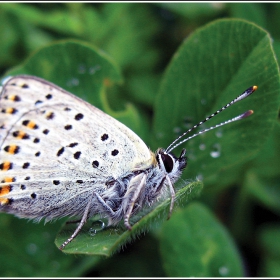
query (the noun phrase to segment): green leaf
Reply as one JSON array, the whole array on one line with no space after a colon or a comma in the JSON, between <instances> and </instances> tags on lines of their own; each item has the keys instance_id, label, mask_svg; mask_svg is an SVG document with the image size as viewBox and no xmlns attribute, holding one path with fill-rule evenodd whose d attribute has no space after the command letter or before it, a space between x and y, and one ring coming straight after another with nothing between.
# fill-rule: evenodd
<instances>
[{"instance_id":1,"label":"green leaf","mask_svg":"<svg viewBox=\"0 0 280 280\"><path fill-rule=\"evenodd\" d=\"M188 207L177 211L169 222L164 224L159 236L160 240L160 245L164 268L169 277L243 277L241 258L228 232L216 219L210 211L199 203L191 203Z\"/></svg>"},{"instance_id":2,"label":"green leaf","mask_svg":"<svg viewBox=\"0 0 280 280\"><path fill-rule=\"evenodd\" d=\"M0 38L5 38L0 41L0 46L1 50L0 55L0 61L2 68L5 63L9 63L11 61L15 62L15 58L13 56L10 51L11 50L11 46L15 45L17 41L17 34L14 28L13 23L14 23L12 19L0 9L0 26L5 26L5 28L0 28Z\"/></svg>"},{"instance_id":3,"label":"green leaf","mask_svg":"<svg viewBox=\"0 0 280 280\"><path fill-rule=\"evenodd\" d=\"M225 7L225 3L172 3L168 3L164 2L166 3L162 3L156 4L164 8L187 18L191 20L200 19L207 16L208 17L218 15Z\"/></svg>"},{"instance_id":4,"label":"green leaf","mask_svg":"<svg viewBox=\"0 0 280 280\"><path fill-rule=\"evenodd\" d=\"M279 141L280 135L280 125L279 121L275 121L275 123L272 132L269 136L258 156L252 160L251 167L253 171L261 177L266 179L270 177L271 178L276 177L280 175L280 168L279 170L280 162L280 157L279 159L280 149Z\"/></svg>"},{"instance_id":5,"label":"green leaf","mask_svg":"<svg viewBox=\"0 0 280 280\"><path fill-rule=\"evenodd\" d=\"M233 233L236 238L244 243L250 242L251 238L250 238L254 233L255 219L251 219L254 214L253 205L258 204L263 206L278 215L280 214L280 191L279 176L280 170L279 153L280 145L279 147L280 126L278 121L276 121L273 130L257 157L256 157L247 164L248 167L241 177L242 181L242 184L235 195L231 213L232 218L231 227Z\"/></svg>"},{"instance_id":6,"label":"green leaf","mask_svg":"<svg viewBox=\"0 0 280 280\"><path fill-rule=\"evenodd\" d=\"M137 75L132 77L127 81L126 85L127 89L125 89L129 92L129 96L132 97L137 102L144 105L148 106L152 108L155 99L158 91L158 87L160 82L160 79L154 75L151 76L150 73L146 74L146 73L143 75Z\"/></svg>"},{"instance_id":7,"label":"green leaf","mask_svg":"<svg viewBox=\"0 0 280 280\"><path fill-rule=\"evenodd\" d=\"M260 176L256 172L251 171L246 174L244 185L244 187L248 193L267 208L279 215L280 213L280 192L279 175L276 177L268 177L264 178ZM264 162L264 166L268 164L267 162Z\"/></svg>"},{"instance_id":8,"label":"green leaf","mask_svg":"<svg viewBox=\"0 0 280 280\"><path fill-rule=\"evenodd\" d=\"M280 214L280 183L279 185L280 168L279 170L280 162L279 156L280 150L279 140L280 134L280 125L278 121L277 121L269 138L265 143L262 149L257 157L252 160L250 164L250 168L246 174L244 179L243 186L246 196L251 196L266 207L277 214ZM243 216L245 214L239 213ZM238 225L241 223L238 221ZM246 199L248 202L248 197Z\"/></svg>"},{"instance_id":9,"label":"green leaf","mask_svg":"<svg viewBox=\"0 0 280 280\"><path fill-rule=\"evenodd\" d=\"M4 11L9 13L9 14L17 17L24 22L24 21L35 26L40 26L48 28L58 32L73 34L79 34L83 30L81 24L80 19L76 14L66 10L53 9L53 10L44 11L35 6L28 4L20 4L14 5L14 3L10 4L7 3L1 7ZM74 4L77 9L80 6Z\"/></svg>"},{"instance_id":10,"label":"green leaf","mask_svg":"<svg viewBox=\"0 0 280 280\"><path fill-rule=\"evenodd\" d=\"M103 32L103 36L99 40L106 50L118 63L122 68L127 67L129 72L138 70L146 71L150 71L150 69L158 59L158 53L156 49L152 47L154 35L157 31L158 23L155 19L154 15L149 8L149 5L145 5L136 3L130 3L113 3L104 6L103 15L106 20L100 28Z\"/></svg>"},{"instance_id":11,"label":"green leaf","mask_svg":"<svg viewBox=\"0 0 280 280\"><path fill-rule=\"evenodd\" d=\"M92 222L88 222L74 240L64 248L63 252L71 254L87 254L109 256L122 247L126 243L133 239L137 236L151 228L153 228L159 224L163 220L167 218L168 214L170 199L168 199L151 208L145 208L138 214L131 219L132 225L132 230L128 231L124 226L120 225L116 227L108 227L101 230L92 236L91 234ZM190 184L180 189L176 194L176 204L184 205L190 200L198 196L202 188L202 183L198 181ZM67 224L62 228L57 237L55 242L58 247L66 240L69 238L76 228L78 224Z\"/></svg>"},{"instance_id":12,"label":"green leaf","mask_svg":"<svg viewBox=\"0 0 280 280\"><path fill-rule=\"evenodd\" d=\"M102 98L101 93L104 87L104 84L109 86L110 84L121 81L121 77L119 71L107 55L92 45L79 41L69 40L65 40L47 46L39 50L26 60L26 62L20 66L8 72L7 75L26 74L37 76L45 79L82 98L98 107L102 109L104 105L101 99Z\"/></svg>"},{"instance_id":13,"label":"green leaf","mask_svg":"<svg viewBox=\"0 0 280 280\"><path fill-rule=\"evenodd\" d=\"M280 269L279 265L280 261L280 224L267 224L262 226L258 233L258 242L262 249L260 266L259 271L259 276L264 277L280 277Z\"/></svg>"},{"instance_id":14,"label":"green leaf","mask_svg":"<svg viewBox=\"0 0 280 280\"><path fill-rule=\"evenodd\" d=\"M273 39L279 40L280 38L279 29L278 27L280 23L280 19L279 15L280 11L280 7L279 3L274 2L276 3L270 3L266 12L267 23L267 27Z\"/></svg>"},{"instance_id":15,"label":"green leaf","mask_svg":"<svg viewBox=\"0 0 280 280\"><path fill-rule=\"evenodd\" d=\"M280 88L278 67L271 45L271 40L267 32L253 24L240 20L218 20L199 29L189 36L173 57L163 78L155 106L154 135L153 147L166 147L175 139L176 135L180 134L209 115L228 103L250 86L257 85L258 89L253 95L229 108L205 124L202 128L209 127L234 117L250 109L254 110L254 114L244 120L230 124L216 130L208 132L180 146L180 150L186 146L189 164L184 176L190 178L197 176L205 179L205 183L214 174L216 179L211 181L212 185L217 184L224 170L229 169L233 175L236 168L241 166L258 152L269 136L278 113ZM227 177L224 178L226 184Z\"/></svg>"},{"instance_id":16,"label":"green leaf","mask_svg":"<svg viewBox=\"0 0 280 280\"><path fill-rule=\"evenodd\" d=\"M230 12L231 17L236 18L238 18L253 22L257 24L262 27L266 27L266 20L267 16L265 12L264 5L263 3L243 3L239 2L241 3L228 3L228 5Z\"/></svg>"},{"instance_id":17,"label":"green leaf","mask_svg":"<svg viewBox=\"0 0 280 280\"><path fill-rule=\"evenodd\" d=\"M81 275L85 271L93 267L99 261L99 257L90 257L76 258L72 256L64 254L58 250L53 242L58 226L58 222L45 224L43 223L33 223L24 219L19 219L7 214L1 213L0 218L0 228L1 236L0 240L1 252L0 256L1 270L1 277L73 277Z\"/></svg>"},{"instance_id":18,"label":"green leaf","mask_svg":"<svg viewBox=\"0 0 280 280\"><path fill-rule=\"evenodd\" d=\"M112 278L117 276L122 278L129 277L129 278L138 277L144 278L145 277L162 277L166 276L163 270L162 266L161 259L158 248L158 240L154 234L147 234L140 238L135 242L126 245L124 250L123 250L118 254L116 254L109 258L101 258L104 260L100 262L98 267L99 277L108 277ZM129 264L129 267L126 265Z\"/></svg>"}]
</instances>

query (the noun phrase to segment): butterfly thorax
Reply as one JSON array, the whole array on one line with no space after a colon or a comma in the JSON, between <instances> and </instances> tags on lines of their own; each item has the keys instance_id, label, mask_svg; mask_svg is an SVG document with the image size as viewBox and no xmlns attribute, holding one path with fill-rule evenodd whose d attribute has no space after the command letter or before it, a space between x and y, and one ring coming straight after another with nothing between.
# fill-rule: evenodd
<instances>
[{"instance_id":1,"label":"butterfly thorax","mask_svg":"<svg viewBox=\"0 0 280 280\"><path fill-rule=\"evenodd\" d=\"M148 168L135 170L124 175L116 179L111 178L106 182L108 189L101 194L103 201L114 211L114 215L109 215L109 224L116 224L125 217L126 214L130 211L129 217L139 212L144 206L151 206L156 202L170 196L170 192L167 177L168 177L172 184L177 181L186 165L185 151L182 152L179 158L170 153L166 153L163 149L159 149L154 156L155 160ZM104 208L101 207L100 215L105 213ZM107 219L108 215L104 215Z\"/></svg>"}]
</instances>

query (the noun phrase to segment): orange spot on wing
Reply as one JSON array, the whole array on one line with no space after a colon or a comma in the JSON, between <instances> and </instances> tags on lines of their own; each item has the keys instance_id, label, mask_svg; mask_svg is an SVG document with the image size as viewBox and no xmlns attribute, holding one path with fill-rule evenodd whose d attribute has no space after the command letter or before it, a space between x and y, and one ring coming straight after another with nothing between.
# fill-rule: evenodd
<instances>
[{"instance_id":1,"label":"orange spot on wing","mask_svg":"<svg viewBox=\"0 0 280 280\"><path fill-rule=\"evenodd\" d=\"M25 132L21 131L19 131L17 137L19 139L24 139L22 138L26 137L27 134Z\"/></svg>"},{"instance_id":2,"label":"orange spot on wing","mask_svg":"<svg viewBox=\"0 0 280 280\"><path fill-rule=\"evenodd\" d=\"M4 162L0 164L0 169L4 171L6 171L10 169L11 169L12 165L10 162Z\"/></svg>"},{"instance_id":3,"label":"orange spot on wing","mask_svg":"<svg viewBox=\"0 0 280 280\"><path fill-rule=\"evenodd\" d=\"M5 113L11 114L15 113L15 109L13 108L7 108L5 111Z\"/></svg>"},{"instance_id":4,"label":"orange spot on wing","mask_svg":"<svg viewBox=\"0 0 280 280\"><path fill-rule=\"evenodd\" d=\"M5 177L3 181L6 183L10 182L14 182L14 178L12 177Z\"/></svg>"},{"instance_id":5,"label":"orange spot on wing","mask_svg":"<svg viewBox=\"0 0 280 280\"><path fill-rule=\"evenodd\" d=\"M0 198L0 205L5 205L9 204L9 199L7 198Z\"/></svg>"},{"instance_id":6,"label":"orange spot on wing","mask_svg":"<svg viewBox=\"0 0 280 280\"><path fill-rule=\"evenodd\" d=\"M20 98L16 95L11 95L7 97L9 98L8 99L12 101L20 101Z\"/></svg>"},{"instance_id":7,"label":"orange spot on wing","mask_svg":"<svg viewBox=\"0 0 280 280\"><path fill-rule=\"evenodd\" d=\"M27 125L28 128L32 129L36 127L36 125L33 121L29 121L29 123Z\"/></svg>"},{"instance_id":8,"label":"orange spot on wing","mask_svg":"<svg viewBox=\"0 0 280 280\"><path fill-rule=\"evenodd\" d=\"M9 149L7 151L8 153L13 154L17 153L19 149L19 147L15 145L13 145L9 146Z\"/></svg>"},{"instance_id":9,"label":"orange spot on wing","mask_svg":"<svg viewBox=\"0 0 280 280\"><path fill-rule=\"evenodd\" d=\"M11 186L8 185L8 186L1 187L0 190L0 196L3 196L9 193L11 189Z\"/></svg>"}]
</instances>

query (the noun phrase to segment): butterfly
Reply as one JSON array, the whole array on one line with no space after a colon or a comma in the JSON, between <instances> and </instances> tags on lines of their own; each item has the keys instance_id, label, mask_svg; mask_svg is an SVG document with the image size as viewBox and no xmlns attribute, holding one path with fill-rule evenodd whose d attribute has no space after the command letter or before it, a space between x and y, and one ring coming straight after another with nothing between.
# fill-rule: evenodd
<instances>
[{"instance_id":1,"label":"butterfly","mask_svg":"<svg viewBox=\"0 0 280 280\"><path fill-rule=\"evenodd\" d=\"M173 154L172 150L194 137L208 131L229 123L246 118L254 112L250 110L225 122L201 131L187 138L182 138L187 134L233 104L249 96L256 90L257 86L250 87L234 100L188 130L180 136L165 149L159 148L154 154L134 132L120 122L79 98L49 82L37 77L21 75L6 79L1 90L0 99L0 211L13 214L21 218L27 218L39 221L43 218L47 221L68 216L74 216L80 219L77 227L73 234L60 246L61 251L74 239L90 217L98 215L107 219L109 225L115 225L123 221L127 229L131 229L130 218L137 213L144 207L149 207L159 200L170 196L170 201L169 217L172 213L175 197L174 184L180 177L187 164L186 157L186 152L184 148L178 157Z\"/></svg>"}]
</instances>

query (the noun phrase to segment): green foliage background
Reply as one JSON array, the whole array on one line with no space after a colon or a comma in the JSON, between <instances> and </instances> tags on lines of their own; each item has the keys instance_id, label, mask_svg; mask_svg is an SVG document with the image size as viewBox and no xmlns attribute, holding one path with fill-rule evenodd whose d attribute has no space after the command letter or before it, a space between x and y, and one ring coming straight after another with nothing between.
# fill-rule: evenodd
<instances>
[{"instance_id":1,"label":"green foliage background","mask_svg":"<svg viewBox=\"0 0 280 280\"><path fill-rule=\"evenodd\" d=\"M187 150L188 166L177 186L177 206L170 220L166 220L170 200L162 202L153 209L144 209L135 220L136 224L131 234L121 227L102 231L93 236L88 234L91 224L87 224L79 236L61 253L57 248L73 231L72 227L63 226L65 219L44 225L18 219L4 213L0 214L0 277L61 277L88 276L111 277L238 277L251 276L280 277L280 244L280 199L279 140L280 126L278 117L280 88L278 62L280 51L280 33L279 29L280 3L118 3L42 3L38 4L0 3L0 66L1 76L27 74L42 77L81 97L124 123L139 135L152 150L167 146L180 134L232 100L249 86L258 85L258 90L246 100L236 104L212 120L203 127L208 127L231 118L252 108L255 113L247 119L227 126L222 129L204 134L184 144ZM182 147L173 151L178 155Z\"/></svg>"}]
</instances>

